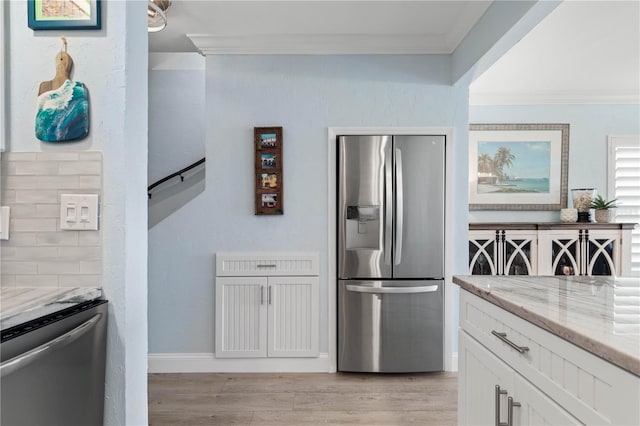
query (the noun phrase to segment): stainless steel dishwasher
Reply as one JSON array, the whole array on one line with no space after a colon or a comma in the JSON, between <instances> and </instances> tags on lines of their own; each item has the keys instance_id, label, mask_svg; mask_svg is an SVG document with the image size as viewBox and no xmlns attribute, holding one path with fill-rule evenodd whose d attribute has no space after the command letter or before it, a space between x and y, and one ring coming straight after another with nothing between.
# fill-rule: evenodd
<instances>
[{"instance_id":1,"label":"stainless steel dishwasher","mask_svg":"<svg viewBox=\"0 0 640 426\"><path fill-rule=\"evenodd\" d=\"M0 425L29 425L86 426L103 424L106 332L108 305L106 300L94 300L82 303L2 331L0 358L0 380L1 402Z\"/></svg>"}]
</instances>

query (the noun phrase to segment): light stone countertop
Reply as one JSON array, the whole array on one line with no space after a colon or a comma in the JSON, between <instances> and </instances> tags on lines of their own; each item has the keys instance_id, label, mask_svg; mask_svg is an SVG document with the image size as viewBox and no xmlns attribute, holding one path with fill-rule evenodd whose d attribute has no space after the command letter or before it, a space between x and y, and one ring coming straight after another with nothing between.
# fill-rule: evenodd
<instances>
[{"instance_id":1,"label":"light stone countertop","mask_svg":"<svg viewBox=\"0 0 640 426\"><path fill-rule=\"evenodd\" d=\"M640 377L640 278L587 277L515 276L454 276L452 281L462 288L530 322L559 337Z\"/></svg>"},{"instance_id":2,"label":"light stone countertop","mask_svg":"<svg viewBox=\"0 0 640 426\"><path fill-rule=\"evenodd\" d=\"M84 288L80 287L70 288L48 287L0 287L0 330L5 330L9 328L87 301L98 299L102 296L102 290L98 288Z\"/></svg>"}]
</instances>

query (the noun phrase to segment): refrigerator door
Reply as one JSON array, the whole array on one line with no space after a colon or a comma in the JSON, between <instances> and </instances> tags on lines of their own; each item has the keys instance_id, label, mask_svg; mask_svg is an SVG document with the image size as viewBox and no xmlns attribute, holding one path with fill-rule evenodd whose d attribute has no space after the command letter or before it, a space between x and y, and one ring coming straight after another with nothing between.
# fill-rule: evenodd
<instances>
[{"instance_id":1,"label":"refrigerator door","mask_svg":"<svg viewBox=\"0 0 640 426\"><path fill-rule=\"evenodd\" d=\"M388 136L338 136L338 277L367 279L376 278L391 278L392 214L392 138Z\"/></svg>"},{"instance_id":2,"label":"refrigerator door","mask_svg":"<svg viewBox=\"0 0 640 426\"><path fill-rule=\"evenodd\" d=\"M340 280L338 284L338 370L357 372L384 372L391 373L443 371L443 280L395 281L374 281Z\"/></svg>"},{"instance_id":3,"label":"refrigerator door","mask_svg":"<svg viewBox=\"0 0 640 426\"><path fill-rule=\"evenodd\" d=\"M445 136L394 136L394 184L395 188L394 203L395 216L394 231L394 241L393 278L444 278L444 198Z\"/></svg>"}]
</instances>

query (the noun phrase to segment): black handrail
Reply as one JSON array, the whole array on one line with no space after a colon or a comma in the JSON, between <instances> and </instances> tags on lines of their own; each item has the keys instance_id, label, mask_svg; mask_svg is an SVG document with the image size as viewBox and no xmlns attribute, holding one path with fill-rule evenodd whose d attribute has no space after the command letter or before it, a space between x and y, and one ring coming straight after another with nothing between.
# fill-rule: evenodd
<instances>
[{"instance_id":1,"label":"black handrail","mask_svg":"<svg viewBox=\"0 0 640 426\"><path fill-rule=\"evenodd\" d=\"M181 181L184 181L184 177L182 174L206 162L206 158L203 158L182 169L159 180L148 187L148 196L150 200L153 197L150 191L154 188L171 179L179 176L181 179Z\"/></svg>"}]
</instances>

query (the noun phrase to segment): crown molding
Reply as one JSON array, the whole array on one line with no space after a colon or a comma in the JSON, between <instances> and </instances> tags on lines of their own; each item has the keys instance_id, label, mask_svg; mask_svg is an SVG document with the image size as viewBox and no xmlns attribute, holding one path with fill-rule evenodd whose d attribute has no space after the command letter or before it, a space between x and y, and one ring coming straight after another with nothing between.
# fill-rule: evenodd
<instances>
[{"instance_id":1,"label":"crown molding","mask_svg":"<svg viewBox=\"0 0 640 426\"><path fill-rule=\"evenodd\" d=\"M236 35L232 36L211 34L186 34L201 53L205 55L226 54L295 54L318 55L341 54L450 54L456 46L450 46L445 37L440 35L370 34L272 34Z\"/></svg>"},{"instance_id":2,"label":"crown molding","mask_svg":"<svg viewBox=\"0 0 640 426\"><path fill-rule=\"evenodd\" d=\"M469 104L473 106L504 105L548 105L571 104L640 104L640 92L636 91L629 91L617 93L580 92L526 93L475 93L470 90L469 99Z\"/></svg>"}]
</instances>

